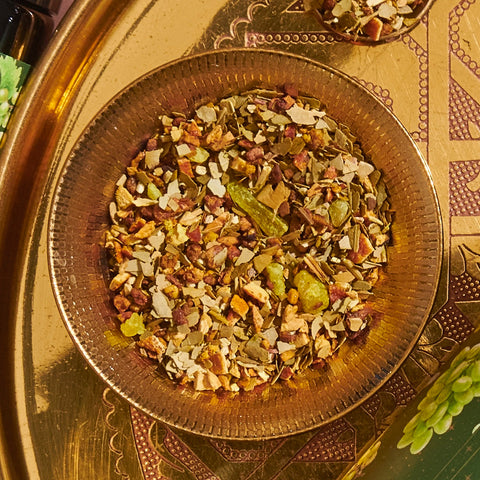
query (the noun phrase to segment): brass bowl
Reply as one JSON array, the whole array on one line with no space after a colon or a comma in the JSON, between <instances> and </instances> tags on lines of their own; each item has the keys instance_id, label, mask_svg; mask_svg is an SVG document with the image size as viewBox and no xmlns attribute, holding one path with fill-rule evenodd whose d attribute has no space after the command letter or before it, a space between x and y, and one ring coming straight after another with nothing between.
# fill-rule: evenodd
<instances>
[{"instance_id":1,"label":"brass bowl","mask_svg":"<svg viewBox=\"0 0 480 480\"><path fill-rule=\"evenodd\" d=\"M438 203L430 175L419 151L403 126L380 101L352 79L334 69L298 56L269 51L240 49L210 52L182 59L161 67L141 78L115 97L98 115L81 137L61 172L50 215L48 251L52 283L59 309L74 342L91 366L112 388L136 407L166 424L207 436L232 439L263 439L301 432L333 420L348 412L380 388L400 366L415 344L427 320L436 292L442 258L442 231ZM109 224L108 206L113 197L115 183L139 147L154 131L159 114L182 111L188 115L201 104L254 87L272 88L294 82L301 92L323 100L330 116L349 126L377 167L383 170L395 213L393 230L394 244L391 248L385 278L375 288L375 305L384 315L380 323L372 329L363 345L344 344L325 371L309 371L292 381L277 383L261 393L253 392L222 395L178 387L152 363L121 339L108 289L109 278L102 237Z\"/></svg>"},{"instance_id":2,"label":"brass bowl","mask_svg":"<svg viewBox=\"0 0 480 480\"><path fill-rule=\"evenodd\" d=\"M325 15L321 8L314 8L309 11L324 28L334 34L336 38L358 45L370 46L384 44L394 41L409 33L420 23L431 7L435 0L423 0L413 9L412 13L406 16L409 23L402 26L399 30L395 30L390 33L382 35L377 39L372 38L365 34L354 34L343 31L334 24L328 21Z\"/></svg>"}]
</instances>

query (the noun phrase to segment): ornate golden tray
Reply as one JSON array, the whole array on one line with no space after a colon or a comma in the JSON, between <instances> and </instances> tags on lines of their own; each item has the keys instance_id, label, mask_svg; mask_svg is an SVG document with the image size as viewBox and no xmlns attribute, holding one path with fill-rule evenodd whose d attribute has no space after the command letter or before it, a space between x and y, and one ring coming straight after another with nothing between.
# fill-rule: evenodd
<instances>
[{"instance_id":1,"label":"ornate golden tray","mask_svg":"<svg viewBox=\"0 0 480 480\"><path fill-rule=\"evenodd\" d=\"M25 89L15 113L0 160L0 237L2 257L0 294L4 326L0 338L3 363L0 402L0 475L7 479L232 479L354 478L362 473L366 479L380 478L386 467L396 469L389 478L446 478L454 458L465 479L478 463L474 416L467 413L478 406L478 397L465 407L465 414L454 417L453 431L436 437L416 456L396 448L406 422L416 411L417 403L462 347L479 343L480 297L480 156L480 49L475 38L480 16L479 0L437 0L423 21L412 32L389 44L370 47L341 43L304 12L307 0L211 0L179 1L159 2L150 0L76 0ZM442 208L445 256L440 284L427 327L409 358L382 389L350 413L325 426L293 436L257 442L205 439L161 424L132 407L107 388L88 367L71 342L58 313L49 282L46 249L46 221L58 172L85 126L108 100L137 77L164 63L190 53L229 47L271 48L300 54L335 67L355 78L391 108L410 133L429 164Z\"/></svg>"}]
</instances>

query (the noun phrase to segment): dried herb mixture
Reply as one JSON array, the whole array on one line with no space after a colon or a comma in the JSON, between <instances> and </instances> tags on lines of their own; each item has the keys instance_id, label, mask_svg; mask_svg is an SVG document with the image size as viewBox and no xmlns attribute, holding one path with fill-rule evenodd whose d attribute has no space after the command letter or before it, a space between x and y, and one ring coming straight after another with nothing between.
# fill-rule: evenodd
<instances>
[{"instance_id":1,"label":"dried herb mixture","mask_svg":"<svg viewBox=\"0 0 480 480\"><path fill-rule=\"evenodd\" d=\"M162 115L159 130L133 160L117 183L114 200L110 206L111 225L105 239L112 273L110 288L123 335L133 338L142 354L158 361L170 377L181 384L192 384L196 390L245 391L291 377L309 367L320 368L346 340L365 334L375 314L369 302L387 256L392 214L381 172L370 163L348 128L329 117L318 99L301 97L293 86L286 86L283 92L257 89L201 106L190 120L181 114Z\"/></svg>"},{"instance_id":2,"label":"dried herb mixture","mask_svg":"<svg viewBox=\"0 0 480 480\"><path fill-rule=\"evenodd\" d=\"M331 26L334 30L351 36L355 38L368 37L375 41L379 40L383 37L399 31L409 26L417 20L416 15L417 8L425 4L425 0L323 0L317 1L313 0L313 5L317 5L324 22Z\"/></svg>"}]
</instances>

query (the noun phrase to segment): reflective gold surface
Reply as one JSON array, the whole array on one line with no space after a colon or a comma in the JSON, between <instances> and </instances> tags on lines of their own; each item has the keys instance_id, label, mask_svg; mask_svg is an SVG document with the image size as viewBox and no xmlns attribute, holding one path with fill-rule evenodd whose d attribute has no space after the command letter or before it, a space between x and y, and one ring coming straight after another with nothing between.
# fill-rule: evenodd
<instances>
[{"instance_id":1,"label":"reflective gold surface","mask_svg":"<svg viewBox=\"0 0 480 480\"><path fill-rule=\"evenodd\" d=\"M472 0L436 0L426 18L411 34L385 46L362 47L336 42L302 11L302 1L227 1L197 0L160 2L141 0L78 0L47 55L27 87L11 124L10 139L0 159L1 300L3 324L0 349L3 361L1 398L2 432L2 473L6 478L75 479L95 478L114 479L277 478L339 478L388 430L402 410L428 384L439 367L452 356L450 352L470 338L480 321L478 262L480 258L479 164L480 124L478 114L480 49L478 43L480 2ZM96 377L73 347L56 309L48 280L45 221L57 172L85 125L118 90L158 65L190 52L230 46L266 47L302 54L341 69L359 80L393 110L411 134L430 165L443 216L445 252L440 286L427 328L401 370L376 395L326 430L320 429L287 438L262 442L211 442L171 429L127 406Z\"/></svg>"}]
</instances>

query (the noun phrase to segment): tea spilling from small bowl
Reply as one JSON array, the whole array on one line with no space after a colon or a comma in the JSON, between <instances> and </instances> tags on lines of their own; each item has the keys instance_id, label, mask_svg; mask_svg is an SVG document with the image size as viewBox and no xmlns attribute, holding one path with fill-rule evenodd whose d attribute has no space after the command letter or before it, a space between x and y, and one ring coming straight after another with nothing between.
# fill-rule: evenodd
<instances>
[{"instance_id":1,"label":"tea spilling from small bowl","mask_svg":"<svg viewBox=\"0 0 480 480\"><path fill-rule=\"evenodd\" d=\"M323 26L343 39L356 44L372 45L390 42L411 31L420 22L431 6L434 0L400 0L396 1L386 0L324 0L313 4L310 11Z\"/></svg>"}]
</instances>

